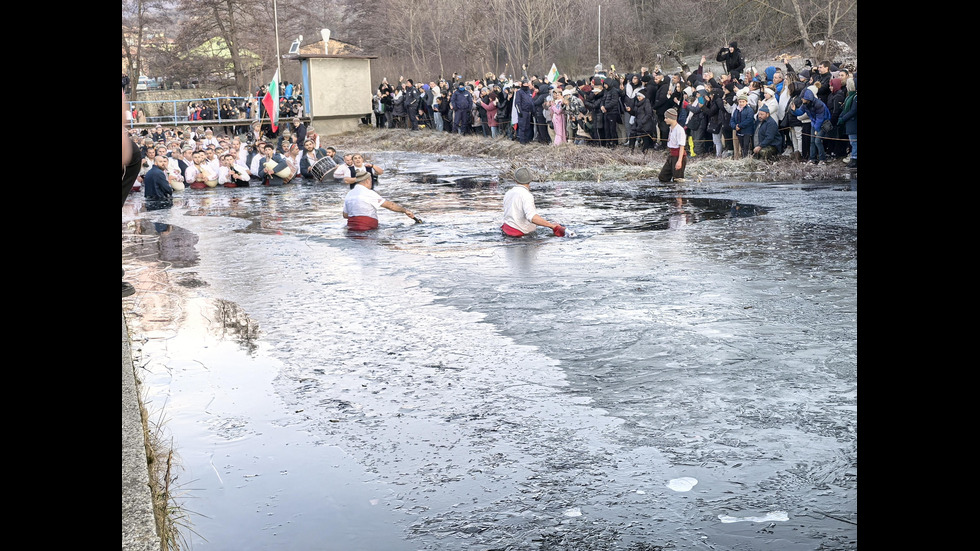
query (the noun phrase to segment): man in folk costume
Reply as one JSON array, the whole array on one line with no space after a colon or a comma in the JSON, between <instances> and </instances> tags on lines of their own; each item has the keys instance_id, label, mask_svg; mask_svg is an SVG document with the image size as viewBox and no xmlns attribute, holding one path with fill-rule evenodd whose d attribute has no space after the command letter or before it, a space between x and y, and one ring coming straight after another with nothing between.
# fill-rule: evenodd
<instances>
[{"instance_id":1,"label":"man in folk costume","mask_svg":"<svg viewBox=\"0 0 980 551\"><path fill-rule=\"evenodd\" d=\"M290 181L294 175L284 157L276 151L274 147L270 144L264 144L264 155L260 162L261 171L266 180L265 185L274 186L281 186Z\"/></svg>"},{"instance_id":2,"label":"man in folk costume","mask_svg":"<svg viewBox=\"0 0 980 551\"><path fill-rule=\"evenodd\" d=\"M329 157L325 149L315 147L315 142L311 139L304 140L304 150L301 154L300 163L300 172L303 177L308 178L314 178L313 174L310 173L310 169L315 166L319 160ZM331 165L325 168L331 169L336 166L336 162L331 158Z\"/></svg>"},{"instance_id":3,"label":"man in folk costume","mask_svg":"<svg viewBox=\"0 0 980 551\"><path fill-rule=\"evenodd\" d=\"M185 178L188 187L192 189L202 189L217 187L217 173L213 172L207 163L204 151L196 151L193 155L192 165L186 169Z\"/></svg>"}]
</instances>

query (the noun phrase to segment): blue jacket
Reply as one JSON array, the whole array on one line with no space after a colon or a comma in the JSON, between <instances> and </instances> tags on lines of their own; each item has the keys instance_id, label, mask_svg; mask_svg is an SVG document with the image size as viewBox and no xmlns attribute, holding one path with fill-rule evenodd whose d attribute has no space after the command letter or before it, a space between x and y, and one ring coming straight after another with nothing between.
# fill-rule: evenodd
<instances>
[{"instance_id":1,"label":"blue jacket","mask_svg":"<svg viewBox=\"0 0 980 551\"><path fill-rule=\"evenodd\" d=\"M465 89L461 91L459 90L454 91L451 97L450 104L455 111L468 112L473 109L474 104L472 95Z\"/></svg>"},{"instance_id":2,"label":"blue jacket","mask_svg":"<svg viewBox=\"0 0 980 551\"><path fill-rule=\"evenodd\" d=\"M736 108L731 114L730 127L734 130L738 125L740 128L736 134L741 136L746 135L753 135L755 128L755 111L747 104L741 111Z\"/></svg>"},{"instance_id":3,"label":"blue jacket","mask_svg":"<svg viewBox=\"0 0 980 551\"><path fill-rule=\"evenodd\" d=\"M755 146L765 147L772 146L778 148L781 142L781 137L779 134L778 124L770 115L766 120L758 124L758 131L757 138L755 142Z\"/></svg>"},{"instance_id":4,"label":"blue jacket","mask_svg":"<svg viewBox=\"0 0 980 551\"><path fill-rule=\"evenodd\" d=\"M521 117L528 116L533 116L534 103L530 93L522 88L515 93L514 102L515 107Z\"/></svg>"},{"instance_id":5,"label":"blue jacket","mask_svg":"<svg viewBox=\"0 0 980 551\"><path fill-rule=\"evenodd\" d=\"M793 115L800 116L805 114L810 118L812 127L814 131L819 130L824 120L830 119L830 111L824 102L815 96L811 90L807 89L803 91L802 98L804 100L799 108L793 111Z\"/></svg>"},{"instance_id":6,"label":"blue jacket","mask_svg":"<svg viewBox=\"0 0 980 551\"><path fill-rule=\"evenodd\" d=\"M145 199L163 199L172 196L173 190L169 183L167 175L158 167L154 165L144 174L143 181L143 187Z\"/></svg>"}]
</instances>

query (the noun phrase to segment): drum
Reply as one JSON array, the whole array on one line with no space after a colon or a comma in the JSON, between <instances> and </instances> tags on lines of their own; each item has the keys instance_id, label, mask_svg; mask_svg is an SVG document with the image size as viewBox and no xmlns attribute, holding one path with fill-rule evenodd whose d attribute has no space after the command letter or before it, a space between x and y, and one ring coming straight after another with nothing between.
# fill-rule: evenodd
<instances>
[{"instance_id":1,"label":"drum","mask_svg":"<svg viewBox=\"0 0 980 551\"><path fill-rule=\"evenodd\" d=\"M292 169L288 166L277 172L273 174L282 179L284 183L288 183L292 179L294 175ZM264 164L265 168L272 170L278 165L275 162L270 160Z\"/></svg>"},{"instance_id":2,"label":"drum","mask_svg":"<svg viewBox=\"0 0 980 551\"><path fill-rule=\"evenodd\" d=\"M325 177L333 172L337 164L329 157L325 157L316 161L309 171L312 177L316 179L317 181L322 182Z\"/></svg>"}]
</instances>

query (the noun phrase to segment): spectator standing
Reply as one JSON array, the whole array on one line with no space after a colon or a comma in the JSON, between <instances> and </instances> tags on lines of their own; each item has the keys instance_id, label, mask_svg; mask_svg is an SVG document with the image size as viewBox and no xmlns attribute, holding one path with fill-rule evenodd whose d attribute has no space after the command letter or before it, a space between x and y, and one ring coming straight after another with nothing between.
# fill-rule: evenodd
<instances>
[{"instance_id":1,"label":"spectator standing","mask_svg":"<svg viewBox=\"0 0 980 551\"><path fill-rule=\"evenodd\" d=\"M846 79L847 94L838 123L843 125L850 144L850 160L847 167L857 169L857 99L856 76Z\"/></svg>"},{"instance_id":2,"label":"spectator standing","mask_svg":"<svg viewBox=\"0 0 980 551\"><path fill-rule=\"evenodd\" d=\"M737 141L735 157L737 159L750 154L753 148L753 138L755 127L755 113L748 104L748 98L746 94L740 94L737 98L737 105L732 113L730 125L734 132Z\"/></svg>"},{"instance_id":3,"label":"spectator standing","mask_svg":"<svg viewBox=\"0 0 980 551\"><path fill-rule=\"evenodd\" d=\"M728 46L720 49L716 56L716 61L723 63L724 70L731 76L733 80L738 80L745 69L745 61L736 41L731 41Z\"/></svg>"}]
</instances>

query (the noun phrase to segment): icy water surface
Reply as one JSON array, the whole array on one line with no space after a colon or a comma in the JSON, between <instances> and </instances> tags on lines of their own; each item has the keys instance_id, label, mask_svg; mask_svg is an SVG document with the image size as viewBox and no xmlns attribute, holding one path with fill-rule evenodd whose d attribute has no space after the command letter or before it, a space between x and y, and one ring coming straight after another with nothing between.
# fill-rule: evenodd
<instances>
[{"instance_id":1,"label":"icy water surface","mask_svg":"<svg viewBox=\"0 0 980 551\"><path fill-rule=\"evenodd\" d=\"M857 548L857 198L854 183L693 183L681 188L656 182L544 182L532 184L541 214L569 226L575 237L506 239L500 235L501 198L511 184L488 177L497 167L485 160L385 152L374 157L386 169L378 193L416 211L423 223L383 210L380 231L348 235L339 211L348 186L312 185L184 192L169 210L146 211L137 195L123 209L123 265L139 293L123 301L150 410L165 418L183 469L177 483L194 529L184 534L193 550L617 550L686 549L803 551Z\"/></svg>"}]
</instances>

